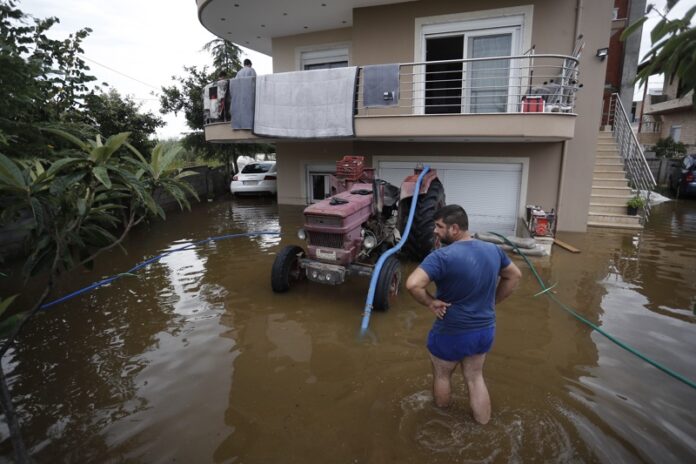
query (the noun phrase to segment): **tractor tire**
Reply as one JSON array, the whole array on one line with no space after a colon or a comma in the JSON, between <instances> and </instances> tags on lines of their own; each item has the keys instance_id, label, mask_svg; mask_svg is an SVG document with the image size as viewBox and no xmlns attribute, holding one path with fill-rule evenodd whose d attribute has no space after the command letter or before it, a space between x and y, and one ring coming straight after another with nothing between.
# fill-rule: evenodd
<instances>
[{"instance_id":1,"label":"tractor tire","mask_svg":"<svg viewBox=\"0 0 696 464\"><path fill-rule=\"evenodd\" d=\"M444 188L439 180L435 179L431 184L427 192L424 194L419 195L415 213L409 236L402 248L402 253L407 257L415 261L422 261L433 249L435 244L434 227L434 215L436 211L445 205L445 195ZM399 230L403 237L411 205L412 198L402 200L399 204Z\"/></svg>"},{"instance_id":2,"label":"tractor tire","mask_svg":"<svg viewBox=\"0 0 696 464\"><path fill-rule=\"evenodd\" d=\"M399 260L394 256L390 256L384 263L380 271L376 286L373 304L373 308L377 311L387 311L397 295L401 284L401 273Z\"/></svg>"},{"instance_id":3,"label":"tractor tire","mask_svg":"<svg viewBox=\"0 0 696 464\"><path fill-rule=\"evenodd\" d=\"M272 267L271 276L271 280L272 290L276 293L280 293L287 292L292 284L304 278L304 271L300 266L299 259L306 254L300 246L290 245L282 249L277 255Z\"/></svg>"}]
</instances>

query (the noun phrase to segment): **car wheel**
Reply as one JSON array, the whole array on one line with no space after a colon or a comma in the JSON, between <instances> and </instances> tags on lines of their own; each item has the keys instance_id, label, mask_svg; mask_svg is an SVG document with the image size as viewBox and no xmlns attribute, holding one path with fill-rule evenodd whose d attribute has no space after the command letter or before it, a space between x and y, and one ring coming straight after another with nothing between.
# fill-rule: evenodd
<instances>
[{"instance_id":1,"label":"car wheel","mask_svg":"<svg viewBox=\"0 0 696 464\"><path fill-rule=\"evenodd\" d=\"M405 255L414 260L420 261L432 251L435 246L434 225L434 216L436 211L445 205L445 195L444 188L440 181L435 178L429 187L428 191L424 194L419 195L415 213L409 236L402 249ZM406 226L411 205L412 197L399 202L399 230L403 236Z\"/></svg>"},{"instance_id":2,"label":"car wheel","mask_svg":"<svg viewBox=\"0 0 696 464\"><path fill-rule=\"evenodd\" d=\"M290 245L282 249L277 255L272 268L271 277L271 283L273 291L277 293L282 293L288 291L293 283L304 279L305 275L305 271L300 267L300 259L305 256L304 250L300 246Z\"/></svg>"},{"instance_id":3,"label":"car wheel","mask_svg":"<svg viewBox=\"0 0 696 464\"><path fill-rule=\"evenodd\" d=\"M401 282L401 273L399 260L394 256L390 256L384 263L380 271L375 290L373 306L376 311L386 311L388 310L398 294Z\"/></svg>"}]
</instances>

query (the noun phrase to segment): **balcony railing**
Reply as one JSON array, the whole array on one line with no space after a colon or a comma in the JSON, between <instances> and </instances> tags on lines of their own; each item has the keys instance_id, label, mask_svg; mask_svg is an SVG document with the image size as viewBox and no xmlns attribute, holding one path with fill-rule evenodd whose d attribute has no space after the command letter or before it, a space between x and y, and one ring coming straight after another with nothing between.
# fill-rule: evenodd
<instances>
[{"instance_id":1,"label":"balcony railing","mask_svg":"<svg viewBox=\"0 0 696 464\"><path fill-rule=\"evenodd\" d=\"M399 64L398 104L389 106L366 107L364 99L364 67L362 67L357 85L356 115L361 116L387 116L400 115L522 113L541 112L574 113L576 93L578 89L578 60L572 56L543 54L419 62ZM392 99L391 95L385 95L386 99Z\"/></svg>"},{"instance_id":2,"label":"balcony railing","mask_svg":"<svg viewBox=\"0 0 696 464\"><path fill-rule=\"evenodd\" d=\"M251 140L257 138L324 138L352 136L367 138L386 137L473 137L497 139L568 139L573 137L574 118L507 118L504 127L496 127L488 122L493 114L552 114L574 116L578 81L578 60L570 55L522 55L365 66L336 73L335 69L304 71L263 76L252 86L233 81L219 81L206 87L203 95L206 121L206 136L208 140ZM450 115L480 115L478 126L467 124L471 119L442 117ZM412 117L415 124L407 128L401 122L400 117ZM228 132L220 123L230 122L230 109L232 126ZM230 87L236 88L232 99ZM316 116L326 113L326 119ZM513 120L523 125L510 124Z\"/></svg>"},{"instance_id":3,"label":"balcony railing","mask_svg":"<svg viewBox=\"0 0 696 464\"><path fill-rule=\"evenodd\" d=\"M655 120L649 116L644 116L642 122L639 126L639 133L661 133L662 129L662 122Z\"/></svg>"}]
</instances>

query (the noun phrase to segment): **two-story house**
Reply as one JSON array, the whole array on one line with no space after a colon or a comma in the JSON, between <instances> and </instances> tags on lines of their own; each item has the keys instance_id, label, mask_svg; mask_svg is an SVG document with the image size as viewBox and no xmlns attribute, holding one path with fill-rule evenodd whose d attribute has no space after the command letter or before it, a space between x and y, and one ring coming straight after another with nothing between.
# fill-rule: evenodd
<instances>
[{"instance_id":1,"label":"two-story house","mask_svg":"<svg viewBox=\"0 0 696 464\"><path fill-rule=\"evenodd\" d=\"M696 148L696 111L693 105L693 91L684 92L679 78L673 78L665 77L662 92L658 95L647 94L644 99L642 108L643 116L639 131L640 142L648 146L656 143L658 139L670 137L677 142L685 143L690 153Z\"/></svg>"},{"instance_id":2,"label":"two-story house","mask_svg":"<svg viewBox=\"0 0 696 464\"><path fill-rule=\"evenodd\" d=\"M256 83L254 127L234 128L228 122L206 125L206 140L215 143L273 142L277 145L278 203L304 205L323 198L330 193L327 175L344 155L362 155L377 171L378 176L397 185L420 162L437 169L449 203L460 203L470 214L471 229L514 232L529 203L558 211L558 231L583 231L587 228L606 63L596 52L608 48L613 4L605 0L502 0L484 1L436 0L341 0L297 1L259 0L197 0L200 23L216 35L273 57L273 76L260 76Z\"/></svg>"}]
</instances>

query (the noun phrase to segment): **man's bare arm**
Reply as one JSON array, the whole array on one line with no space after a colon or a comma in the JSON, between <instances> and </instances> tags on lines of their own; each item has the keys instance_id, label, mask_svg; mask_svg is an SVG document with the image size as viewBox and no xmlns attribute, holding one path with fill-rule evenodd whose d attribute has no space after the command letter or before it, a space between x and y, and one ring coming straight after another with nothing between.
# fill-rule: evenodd
<instances>
[{"instance_id":1,"label":"man's bare arm","mask_svg":"<svg viewBox=\"0 0 696 464\"><path fill-rule=\"evenodd\" d=\"M411 274L407 280L406 287L413 297L421 304L429 308L438 318L442 319L444 316L450 304L434 298L427 290L427 286L431 283L431 281L427 273L418 266Z\"/></svg>"},{"instance_id":2,"label":"man's bare arm","mask_svg":"<svg viewBox=\"0 0 696 464\"><path fill-rule=\"evenodd\" d=\"M503 268L500 272L500 279L496 291L495 303L498 304L508 297L514 290L517 286L521 278L521 272L515 264L511 262L507 267Z\"/></svg>"}]
</instances>

